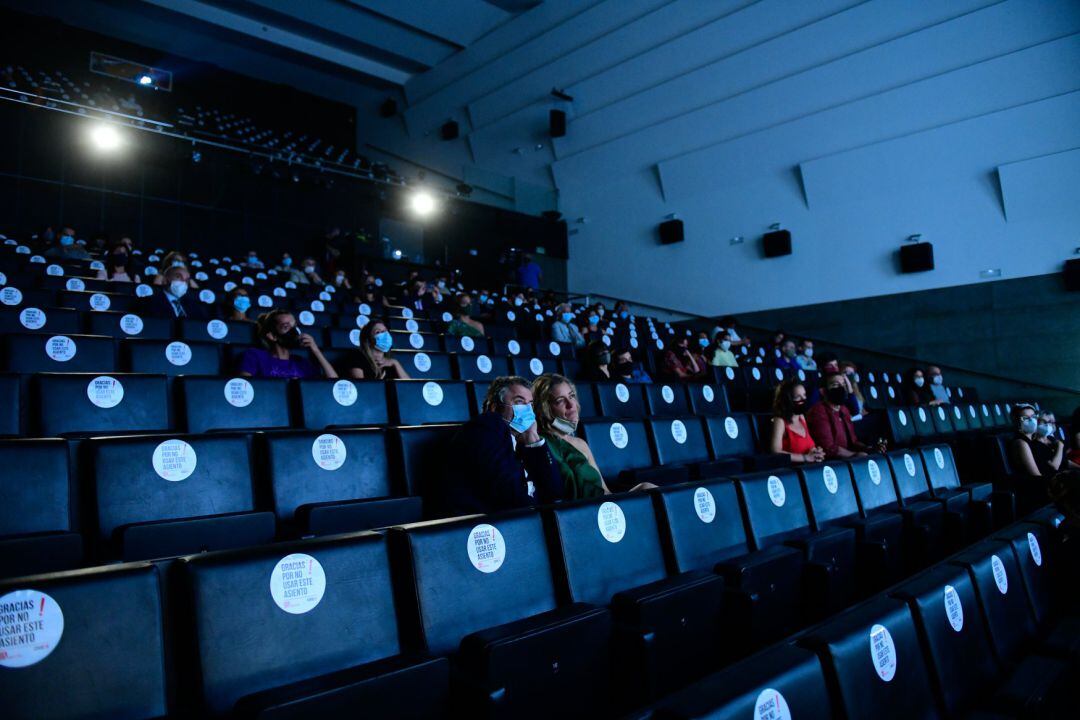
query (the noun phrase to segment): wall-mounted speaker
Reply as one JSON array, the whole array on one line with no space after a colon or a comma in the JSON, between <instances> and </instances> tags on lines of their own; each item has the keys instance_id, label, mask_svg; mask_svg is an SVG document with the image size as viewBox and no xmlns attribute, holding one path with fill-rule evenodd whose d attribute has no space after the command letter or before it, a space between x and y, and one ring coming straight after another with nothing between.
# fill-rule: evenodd
<instances>
[{"instance_id":1,"label":"wall-mounted speaker","mask_svg":"<svg viewBox=\"0 0 1080 720\"><path fill-rule=\"evenodd\" d=\"M393 98L389 98L384 101L380 107L379 112L382 117L387 118L395 116L398 111L398 106L396 100Z\"/></svg>"},{"instance_id":2,"label":"wall-mounted speaker","mask_svg":"<svg viewBox=\"0 0 1080 720\"><path fill-rule=\"evenodd\" d=\"M566 120L567 120L565 111L552 109L549 114L550 135L552 138L565 137L567 130Z\"/></svg>"},{"instance_id":3,"label":"wall-mounted speaker","mask_svg":"<svg viewBox=\"0 0 1080 720\"><path fill-rule=\"evenodd\" d=\"M450 120L441 126L441 136L443 140L453 140L459 138L459 124L455 121Z\"/></svg>"},{"instance_id":4,"label":"wall-mounted speaker","mask_svg":"<svg viewBox=\"0 0 1080 720\"><path fill-rule=\"evenodd\" d=\"M673 219L663 222L659 226L660 243L667 245L684 241L684 230L683 221L678 219Z\"/></svg>"},{"instance_id":5,"label":"wall-mounted speaker","mask_svg":"<svg viewBox=\"0 0 1080 720\"><path fill-rule=\"evenodd\" d=\"M920 243L904 245L900 249L901 273L909 273L929 271L935 269L932 243Z\"/></svg>"},{"instance_id":6,"label":"wall-mounted speaker","mask_svg":"<svg viewBox=\"0 0 1080 720\"><path fill-rule=\"evenodd\" d=\"M1070 291L1080 291L1080 257L1066 261L1064 265L1064 277L1066 289Z\"/></svg>"},{"instance_id":7,"label":"wall-mounted speaker","mask_svg":"<svg viewBox=\"0 0 1080 720\"><path fill-rule=\"evenodd\" d=\"M792 242L790 230L778 230L767 233L763 235L763 244L764 254L766 258L778 257L792 254Z\"/></svg>"}]
</instances>

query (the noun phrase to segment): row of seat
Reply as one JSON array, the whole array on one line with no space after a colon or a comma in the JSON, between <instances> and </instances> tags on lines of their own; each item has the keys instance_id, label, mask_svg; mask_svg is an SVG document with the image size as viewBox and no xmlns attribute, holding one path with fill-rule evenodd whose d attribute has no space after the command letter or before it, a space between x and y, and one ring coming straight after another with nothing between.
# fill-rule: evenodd
<instances>
[{"instance_id":1,"label":"row of seat","mask_svg":"<svg viewBox=\"0 0 1080 720\"><path fill-rule=\"evenodd\" d=\"M829 465L834 474L765 473L668 487L498 515L406 524L382 533L365 532L188 556L171 566L140 563L0 581L0 609L12 615L7 658L24 669L0 674L6 717L161 717L183 712L195 716L338 717L359 706L371 717L434 717L472 713L501 717L614 716L678 688L733 656L782 638L818 610L834 610L850 599L837 592L877 588L877 578L854 574L855 531L819 518L821 503L846 493L855 474L886 487L889 462L866 459ZM200 460L189 478L119 479L114 506L131 512L166 492L182 492L194 503L201 495L188 484L204 464ZM98 453L112 449L135 465L147 463L125 440L102 439ZM184 454L170 451L172 472L184 467ZM102 606L124 622L102 623ZM94 657L93 682L85 671L86 658Z\"/></svg>"}]
</instances>

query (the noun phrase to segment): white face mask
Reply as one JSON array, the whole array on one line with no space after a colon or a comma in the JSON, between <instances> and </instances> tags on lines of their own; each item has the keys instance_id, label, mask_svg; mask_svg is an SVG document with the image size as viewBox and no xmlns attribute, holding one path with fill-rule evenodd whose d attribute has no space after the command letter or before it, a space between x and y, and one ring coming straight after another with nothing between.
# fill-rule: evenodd
<instances>
[{"instance_id":1,"label":"white face mask","mask_svg":"<svg viewBox=\"0 0 1080 720\"><path fill-rule=\"evenodd\" d=\"M813 356L813 349L812 347L810 348L805 348L804 351L804 355L809 358Z\"/></svg>"},{"instance_id":2,"label":"white face mask","mask_svg":"<svg viewBox=\"0 0 1080 720\"><path fill-rule=\"evenodd\" d=\"M172 295L179 299L187 293L188 285L185 281L175 280L170 283L169 289Z\"/></svg>"},{"instance_id":3,"label":"white face mask","mask_svg":"<svg viewBox=\"0 0 1080 720\"><path fill-rule=\"evenodd\" d=\"M916 377L915 376L914 381L915 386L920 388L924 386L925 381L923 377Z\"/></svg>"},{"instance_id":4,"label":"white face mask","mask_svg":"<svg viewBox=\"0 0 1080 720\"><path fill-rule=\"evenodd\" d=\"M578 423L557 417L553 419L552 424L553 428L565 434L571 435L575 433Z\"/></svg>"},{"instance_id":5,"label":"white face mask","mask_svg":"<svg viewBox=\"0 0 1080 720\"><path fill-rule=\"evenodd\" d=\"M721 346L722 350L727 351L730 349L731 343L729 340L725 340L721 341Z\"/></svg>"}]
</instances>

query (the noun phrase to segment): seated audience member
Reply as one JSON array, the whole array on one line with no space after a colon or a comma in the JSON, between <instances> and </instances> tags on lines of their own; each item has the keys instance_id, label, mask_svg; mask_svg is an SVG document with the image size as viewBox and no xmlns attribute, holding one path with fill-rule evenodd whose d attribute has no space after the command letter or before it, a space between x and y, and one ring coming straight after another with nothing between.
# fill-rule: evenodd
<instances>
[{"instance_id":1,"label":"seated audience member","mask_svg":"<svg viewBox=\"0 0 1080 720\"><path fill-rule=\"evenodd\" d=\"M515 273L515 279L518 285L532 289L538 289L543 281L543 272L537 263L535 263L531 254L527 253L522 255L520 264Z\"/></svg>"},{"instance_id":2,"label":"seated audience member","mask_svg":"<svg viewBox=\"0 0 1080 720\"><path fill-rule=\"evenodd\" d=\"M849 395L847 405L853 416L853 421L858 421L866 413L865 406L865 401L858 384L857 377L857 367L850 361L843 361L839 363L840 370L847 379Z\"/></svg>"},{"instance_id":3,"label":"seated audience member","mask_svg":"<svg viewBox=\"0 0 1080 720\"><path fill-rule=\"evenodd\" d=\"M582 367L579 373L579 380L588 381L607 381L613 379L613 374L610 366L612 359L610 348L599 340L592 340L585 349Z\"/></svg>"},{"instance_id":4,"label":"seated audience member","mask_svg":"<svg viewBox=\"0 0 1080 720\"><path fill-rule=\"evenodd\" d=\"M484 337L484 325L471 317L472 304L471 297L467 294L461 294L456 298L454 319L450 323L447 330L448 334L457 336Z\"/></svg>"},{"instance_id":5,"label":"seated audience member","mask_svg":"<svg viewBox=\"0 0 1080 720\"><path fill-rule=\"evenodd\" d=\"M284 253L279 264L274 269L282 276L281 281L282 283L289 281L299 284L308 284L308 280L305 273L299 268L294 266L293 259L289 253Z\"/></svg>"},{"instance_id":6,"label":"seated audience member","mask_svg":"<svg viewBox=\"0 0 1080 720\"><path fill-rule=\"evenodd\" d=\"M813 358L814 350L813 340L804 340L799 347L799 352L795 359L799 369L806 371L817 371L818 367L816 362Z\"/></svg>"},{"instance_id":7,"label":"seated audience member","mask_svg":"<svg viewBox=\"0 0 1080 720\"><path fill-rule=\"evenodd\" d=\"M912 406L929 405L940 405L927 385L923 371L918 368L911 368L905 374L902 388L903 398L905 403Z\"/></svg>"},{"instance_id":8,"label":"seated audience member","mask_svg":"<svg viewBox=\"0 0 1080 720\"><path fill-rule=\"evenodd\" d=\"M140 277L133 268L129 268L130 259L127 246L121 243L116 243L105 258L104 263L105 267L97 271L96 279L112 282L140 283Z\"/></svg>"},{"instance_id":9,"label":"seated audience member","mask_svg":"<svg viewBox=\"0 0 1080 720\"><path fill-rule=\"evenodd\" d=\"M87 260L91 259L91 255L87 252L85 248L76 243L75 232L71 227L64 227L56 238L55 243L42 254L48 258L55 258L63 260L83 259Z\"/></svg>"},{"instance_id":10,"label":"seated audience member","mask_svg":"<svg viewBox=\"0 0 1080 720\"><path fill-rule=\"evenodd\" d=\"M1072 414L1070 421L1069 429L1072 434L1068 456L1069 463L1080 466L1080 407L1077 407Z\"/></svg>"},{"instance_id":11,"label":"seated audience member","mask_svg":"<svg viewBox=\"0 0 1080 720\"><path fill-rule=\"evenodd\" d=\"M795 341L789 338L785 338L781 343L780 347L781 355L775 361L775 366L780 369L795 372L801 368L797 360L797 349Z\"/></svg>"},{"instance_id":12,"label":"seated audience member","mask_svg":"<svg viewBox=\"0 0 1080 720\"><path fill-rule=\"evenodd\" d=\"M826 351L817 355L815 359L818 365L818 371L822 373L836 373L841 372L839 362L838 356L834 353Z\"/></svg>"},{"instance_id":13,"label":"seated audience member","mask_svg":"<svg viewBox=\"0 0 1080 720\"><path fill-rule=\"evenodd\" d=\"M303 280L297 281L312 284L321 285L325 284L318 271L315 259L310 256L304 259L301 269L303 273Z\"/></svg>"},{"instance_id":14,"label":"seated audience member","mask_svg":"<svg viewBox=\"0 0 1080 720\"><path fill-rule=\"evenodd\" d=\"M719 322L719 329L727 332L733 347L740 347L750 344L750 340L737 331L737 319L733 316L729 315L721 318Z\"/></svg>"},{"instance_id":15,"label":"seated audience member","mask_svg":"<svg viewBox=\"0 0 1080 720\"><path fill-rule=\"evenodd\" d=\"M333 278L333 284L337 287L347 291L352 290L352 285L345 271L338 269Z\"/></svg>"},{"instance_id":16,"label":"seated audience member","mask_svg":"<svg viewBox=\"0 0 1080 720\"><path fill-rule=\"evenodd\" d=\"M808 407L806 390L803 384L797 380L789 378L777 386L774 397L771 442L771 453L789 455L792 463L822 462L825 457L824 450L816 445L807 425L804 415Z\"/></svg>"},{"instance_id":17,"label":"seated audience member","mask_svg":"<svg viewBox=\"0 0 1080 720\"><path fill-rule=\"evenodd\" d=\"M540 436L535 419L532 392L528 381L520 377L497 377L488 388L480 414L473 418L458 431L447 450L447 472L439 488L443 513L451 516L502 511L515 508L554 503L565 496L562 477L544 438Z\"/></svg>"},{"instance_id":18,"label":"seated audience member","mask_svg":"<svg viewBox=\"0 0 1080 720\"><path fill-rule=\"evenodd\" d=\"M389 307L390 303L385 297L381 287L378 283L379 279L373 276L370 276L366 279L364 287L360 295L359 302L369 305L372 311L376 312L381 308Z\"/></svg>"},{"instance_id":19,"label":"seated audience member","mask_svg":"<svg viewBox=\"0 0 1080 720\"><path fill-rule=\"evenodd\" d=\"M352 355L353 360L349 375L355 379L382 380L400 379L405 380L410 379L400 362L389 354L392 347L392 337L386 325L381 320L370 320L361 331L359 348Z\"/></svg>"},{"instance_id":20,"label":"seated audience member","mask_svg":"<svg viewBox=\"0 0 1080 720\"><path fill-rule=\"evenodd\" d=\"M1050 478L1063 467L1064 446L1058 438L1054 437L1048 442L1039 441L1038 434L1039 423L1036 410L1031 405L1019 404L1012 407L1011 416L1016 434L1010 445L1011 462L1015 472L1030 477Z\"/></svg>"},{"instance_id":21,"label":"seated audience member","mask_svg":"<svg viewBox=\"0 0 1080 720\"><path fill-rule=\"evenodd\" d=\"M229 321L236 321L253 322L246 314L251 306L251 300L246 289L241 286L237 286L225 295L225 301L221 309L222 319Z\"/></svg>"},{"instance_id":22,"label":"seated audience member","mask_svg":"<svg viewBox=\"0 0 1080 720\"><path fill-rule=\"evenodd\" d=\"M738 362L734 354L731 350L733 342L729 331L723 330L716 335L714 344L708 352L708 361L711 365L719 367L738 367Z\"/></svg>"},{"instance_id":23,"label":"seated audience member","mask_svg":"<svg viewBox=\"0 0 1080 720\"><path fill-rule=\"evenodd\" d=\"M687 336L679 337L674 347L665 352L664 359L665 372L669 377L687 380L700 380L707 377L707 365L701 355L692 351Z\"/></svg>"},{"instance_id":24,"label":"seated audience member","mask_svg":"<svg viewBox=\"0 0 1080 720\"><path fill-rule=\"evenodd\" d=\"M301 332L292 313L282 309L273 309L259 316L257 323L257 334L264 348L250 348L242 355L238 365L238 374L247 377L302 378L317 378L321 376L335 380L338 376L332 365L326 360L313 337ZM305 358L293 355L290 351L301 348L308 350L317 364L318 368Z\"/></svg>"},{"instance_id":25,"label":"seated audience member","mask_svg":"<svg viewBox=\"0 0 1080 720\"><path fill-rule=\"evenodd\" d=\"M549 450L563 479L563 498L568 500L600 496L611 493L604 481L589 447L585 440L575 437L580 409L575 386L567 378L556 374L540 375L533 383L534 405L540 435L547 441Z\"/></svg>"},{"instance_id":26,"label":"seated audience member","mask_svg":"<svg viewBox=\"0 0 1080 720\"><path fill-rule=\"evenodd\" d=\"M155 264L158 268L158 272L153 279L152 284L156 286L163 286L167 284L166 273L170 268L178 267L187 268L188 264L187 256L177 251L171 251ZM191 276L189 270L188 277L188 283L189 289L198 289L199 285Z\"/></svg>"},{"instance_id":27,"label":"seated audience member","mask_svg":"<svg viewBox=\"0 0 1080 720\"><path fill-rule=\"evenodd\" d=\"M253 250L250 250L244 263L247 268L257 270L261 270L265 269L265 265L258 257L257 251Z\"/></svg>"},{"instance_id":28,"label":"seated audience member","mask_svg":"<svg viewBox=\"0 0 1080 720\"><path fill-rule=\"evenodd\" d=\"M414 311L425 311L437 306L436 297L431 287L423 280L417 278L410 283L405 292L404 297L404 304Z\"/></svg>"},{"instance_id":29,"label":"seated audience member","mask_svg":"<svg viewBox=\"0 0 1080 720\"><path fill-rule=\"evenodd\" d=\"M614 318L621 320L628 320L630 315L628 302L620 301L616 303L614 310Z\"/></svg>"},{"instance_id":30,"label":"seated audience member","mask_svg":"<svg viewBox=\"0 0 1080 720\"><path fill-rule=\"evenodd\" d=\"M197 293L191 293L189 283L190 277L187 268L181 265L169 267L161 274L162 283L145 302L146 311L149 315L159 317L204 319L207 314L203 303L198 300Z\"/></svg>"},{"instance_id":31,"label":"seated audience member","mask_svg":"<svg viewBox=\"0 0 1080 720\"><path fill-rule=\"evenodd\" d=\"M811 435L817 446L823 449L827 459L862 457L875 449L862 443L856 436L851 414L846 404L848 392L844 377L838 373L824 376L821 381L824 398L807 412L806 419ZM884 451L884 441L876 449Z\"/></svg>"},{"instance_id":32,"label":"seated audience member","mask_svg":"<svg viewBox=\"0 0 1080 720\"><path fill-rule=\"evenodd\" d=\"M943 383L943 379L941 369L931 364L927 369L927 375L929 379L929 386L936 404L950 404L950 399L947 391Z\"/></svg>"},{"instance_id":33,"label":"seated audience member","mask_svg":"<svg viewBox=\"0 0 1080 720\"><path fill-rule=\"evenodd\" d=\"M571 343L576 348L584 347L585 343L584 337L575 325L575 316L569 304L563 303L556 307L554 313L555 319L551 325L552 339L561 343Z\"/></svg>"},{"instance_id":34,"label":"seated audience member","mask_svg":"<svg viewBox=\"0 0 1080 720\"><path fill-rule=\"evenodd\" d=\"M774 332L772 339L772 344L775 350L782 350L783 342L787 339L785 331L778 330Z\"/></svg>"},{"instance_id":35,"label":"seated audience member","mask_svg":"<svg viewBox=\"0 0 1080 720\"><path fill-rule=\"evenodd\" d=\"M641 368L639 363L634 362L631 350L625 349L615 353L613 357L613 363L611 367L611 373L612 379L628 383L639 383L643 384L652 383L652 379L645 370Z\"/></svg>"},{"instance_id":36,"label":"seated audience member","mask_svg":"<svg viewBox=\"0 0 1080 720\"><path fill-rule=\"evenodd\" d=\"M1059 445L1065 450L1065 444L1061 439L1058 433L1058 426L1055 414L1051 411L1047 410L1039 411L1038 418L1038 423L1034 439L1053 448ZM1066 451L1062 462L1058 468L1061 470L1076 466L1069 457L1069 453Z\"/></svg>"}]
</instances>

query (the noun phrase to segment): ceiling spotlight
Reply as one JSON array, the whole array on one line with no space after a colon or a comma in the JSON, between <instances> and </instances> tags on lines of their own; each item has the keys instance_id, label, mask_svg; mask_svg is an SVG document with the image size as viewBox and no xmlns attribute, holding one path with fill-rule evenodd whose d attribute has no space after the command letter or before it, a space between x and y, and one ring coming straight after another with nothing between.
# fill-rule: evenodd
<instances>
[{"instance_id":1,"label":"ceiling spotlight","mask_svg":"<svg viewBox=\"0 0 1080 720\"><path fill-rule=\"evenodd\" d=\"M117 149L122 143L122 138L119 132L111 125L102 124L92 127L89 135L91 140L99 150L108 151Z\"/></svg>"},{"instance_id":2,"label":"ceiling spotlight","mask_svg":"<svg viewBox=\"0 0 1080 720\"><path fill-rule=\"evenodd\" d=\"M419 215L427 215L431 213L435 210L436 204L434 197L429 193L425 191L419 191L412 196L410 203L412 210Z\"/></svg>"},{"instance_id":3,"label":"ceiling spotlight","mask_svg":"<svg viewBox=\"0 0 1080 720\"><path fill-rule=\"evenodd\" d=\"M396 260L400 260L402 258L403 254L402 250L398 249L394 249L392 253L392 257Z\"/></svg>"},{"instance_id":4,"label":"ceiling spotlight","mask_svg":"<svg viewBox=\"0 0 1080 720\"><path fill-rule=\"evenodd\" d=\"M137 83L141 85L146 86L153 84L153 78L148 74L143 74L138 77Z\"/></svg>"}]
</instances>

